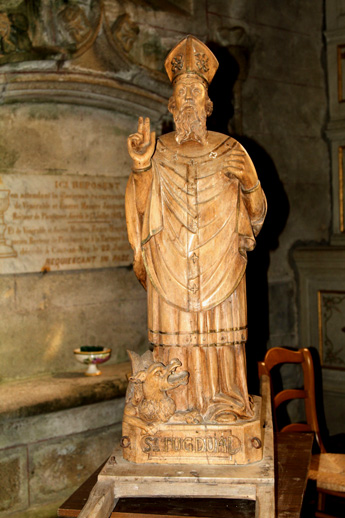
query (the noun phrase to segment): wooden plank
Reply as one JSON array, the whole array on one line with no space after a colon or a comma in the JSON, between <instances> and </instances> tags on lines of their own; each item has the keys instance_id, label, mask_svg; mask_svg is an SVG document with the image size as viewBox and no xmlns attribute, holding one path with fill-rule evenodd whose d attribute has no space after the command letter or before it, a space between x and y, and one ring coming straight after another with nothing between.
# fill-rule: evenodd
<instances>
[{"instance_id":1,"label":"wooden plank","mask_svg":"<svg viewBox=\"0 0 345 518\"><path fill-rule=\"evenodd\" d=\"M118 500L114 495L114 482L111 480L98 480L92 490L89 498L86 504L83 508L78 518L108 518L112 511Z\"/></svg>"},{"instance_id":2,"label":"wooden plank","mask_svg":"<svg viewBox=\"0 0 345 518\"><path fill-rule=\"evenodd\" d=\"M296 433L296 434L280 433L276 435L275 454L277 505L277 518L299 518L303 495L305 489L313 437L309 434ZM158 518L165 513L171 516L193 516L193 514L183 514L180 509L189 509L183 506L187 499L156 498L146 499L128 499L120 499L111 516L113 518L127 518L125 515L127 511L136 518L142 518L145 510L145 518ZM226 518L239 509L244 512L243 516L254 516L255 501L248 501L213 499L204 499L202 508L210 512L209 516L215 516L219 518ZM82 508L85 504L92 488L96 482L101 467L58 509L58 516L65 518L77 518ZM195 516L198 516L197 500L193 498L193 508L195 503ZM215 513L210 514L213 508Z\"/></svg>"},{"instance_id":3,"label":"wooden plank","mask_svg":"<svg viewBox=\"0 0 345 518\"><path fill-rule=\"evenodd\" d=\"M98 475L105 463L104 463L62 504L59 508L57 512L57 517L70 518L78 517L79 513L86 503L94 485L96 484Z\"/></svg>"},{"instance_id":4,"label":"wooden plank","mask_svg":"<svg viewBox=\"0 0 345 518\"><path fill-rule=\"evenodd\" d=\"M107 464L99 475L99 479L105 479L109 477L113 477L117 483L127 483L136 482L145 480L146 483L151 484L159 483L163 480L170 483L187 484L194 484L196 479L200 483L206 482L210 484L222 483L229 484L253 484L257 483L270 484L274 482L273 468L271 468L268 462L263 461L255 465L245 466L201 465L195 464L186 465L172 464L166 465L152 464L148 465L127 463L121 456L121 452L118 450L113 453L116 458L116 465Z\"/></svg>"},{"instance_id":5,"label":"wooden plank","mask_svg":"<svg viewBox=\"0 0 345 518\"><path fill-rule=\"evenodd\" d=\"M309 478L316 480L317 486L318 488L332 491L345 492L345 454L320 453L322 454L312 456L311 464L309 472Z\"/></svg>"},{"instance_id":6,"label":"wooden plank","mask_svg":"<svg viewBox=\"0 0 345 518\"><path fill-rule=\"evenodd\" d=\"M263 427L265 432L263 435L264 439L263 452L263 460L261 464L264 464L264 470L266 470L267 484L257 483L256 488L256 499L255 518L259 518L274 517L276 513L275 491L274 480L274 461L275 457L274 452L273 426L272 417L270 385L270 378L266 375L262 375L260 379L260 391L262 395L262 411ZM273 477L273 482L270 481Z\"/></svg>"},{"instance_id":7,"label":"wooden plank","mask_svg":"<svg viewBox=\"0 0 345 518\"><path fill-rule=\"evenodd\" d=\"M268 486L258 485L257 488L256 502L255 513L255 518L266 518L275 516L275 499L274 486Z\"/></svg>"},{"instance_id":8,"label":"wooden plank","mask_svg":"<svg viewBox=\"0 0 345 518\"><path fill-rule=\"evenodd\" d=\"M299 518L301 510L303 498L307 482L314 434L306 433L280 433L275 435L277 436L276 447L276 461L275 465L276 471L276 503L279 518Z\"/></svg>"},{"instance_id":9,"label":"wooden plank","mask_svg":"<svg viewBox=\"0 0 345 518\"><path fill-rule=\"evenodd\" d=\"M215 516L218 518L243 518L254 517L255 513L255 501L234 500L230 501L222 499L200 499L190 498L178 499L174 498L154 499L133 499L121 499L114 510L113 518L162 518L168 516L171 518L180 518L184 517L193 518L211 518Z\"/></svg>"}]
</instances>

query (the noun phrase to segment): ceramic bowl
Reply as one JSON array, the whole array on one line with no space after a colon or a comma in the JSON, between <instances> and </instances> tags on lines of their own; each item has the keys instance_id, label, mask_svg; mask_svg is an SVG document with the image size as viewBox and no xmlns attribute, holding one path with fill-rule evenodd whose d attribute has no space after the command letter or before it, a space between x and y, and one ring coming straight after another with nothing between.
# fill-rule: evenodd
<instances>
[{"instance_id":1,"label":"ceramic bowl","mask_svg":"<svg viewBox=\"0 0 345 518\"><path fill-rule=\"evenodd\" d=\"M89 365L85 373L86 376L93 376L100 375L101 371L98 369L97 365L105 362L109 360L111 356L111 348L104 348L100 351L82 351L78 348L74 350L74 354L77 361L85 365Z\"/></svg>"}]
</instances>

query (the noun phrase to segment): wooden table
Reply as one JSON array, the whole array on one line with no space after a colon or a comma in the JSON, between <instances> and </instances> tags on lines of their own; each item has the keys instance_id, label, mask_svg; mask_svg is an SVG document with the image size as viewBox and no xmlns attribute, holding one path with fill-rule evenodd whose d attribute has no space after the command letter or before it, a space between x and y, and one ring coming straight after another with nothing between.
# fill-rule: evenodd
<instances>
[{"instance_id":1,"label":"wooden table","mask_svg":"<svg viewBox=\"0 0 345 518\"><path fill-rule=\"evenodd\" d=\"M255 517L255 501L249 500L210 499L164 498L121 498L111 514L111 518L157 518L169 516L169 518L185 517L210 518L214 517L221 518L242 518ZM313 434L297 433L291 434L278 432L275 436L275 463L276 485L276 498L277 518L299 518L303 497L306 485L310 461L313 438ZM101 466L58 510L58 516L66 518L77 517L88 498L90 492L96 482Z\"/></svg>"}]
</instances>

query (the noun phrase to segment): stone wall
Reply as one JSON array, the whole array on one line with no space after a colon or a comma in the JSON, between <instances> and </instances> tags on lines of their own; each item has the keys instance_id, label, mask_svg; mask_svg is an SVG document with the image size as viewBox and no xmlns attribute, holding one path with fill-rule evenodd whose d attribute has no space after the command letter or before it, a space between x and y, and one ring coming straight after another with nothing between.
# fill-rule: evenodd
<instances>
[{"instance_id":1,"label":"stone wall","mask_svg":"<svg viewBox=\"0 0 345 518\"><path fill-rule=\"evenodd\" d=\"M295 290L293 273L289 265L289 251L296 241L320 241L328 239L330 219L329 174L329 162L327 145L322 135L327 113L327 101L323 63L322 28L323 20L322 3L295 2L293 6L269 2L254 8L248 21L253 44L248 75L243 87L243 134L261 147L260 152L268 155L262 161L262 182L265 186L270 203L267 224L262 237L270 250L268 277L269 283L270 333L270 345L297 345L296 313L294 296Z\"/></svg>"},{"instance_id":2,"label":"stone wall","mask_svg":"<svg viewBox=\"0 0 345 518\"><path fill-rule=\"evenodd\" d=\"M289 252L296 241L323 242L329 238L330 214L329 150L322 134L327 114L327 106L322 35L323 2L284 4L218 1L191 3L182 10L177 2L154 9L144 3L129 2L126 12L117 2L105 2L102 23L98 10L89 3L80 4L88 21L72 46L62 8L57 5L48 24L43 2L36 25L32 27L32 13L25 11L22 2L9 2L8 16L18 37L13 12L29 20L30 51L22 54L10 48L1 59L7 61L2 65L1 150L2 184L9 175L63 177L72 175L120 179L119 194L123 193L130 165L126 152L126 135L135 130L138 114L150 115L158 132L168 125L166 105L170 87L162 71L163 58L170 47L190 31L211 45L222 66L210 90L215 107L209 126L219 131L229 131L244 143L253 159L268 197L269 213L256 250L250 255L248 272L250 341L248 347L255 359L263 354L267 344L297 346L296 289L293 271L289 263ZM69 266L47 273L43 262L38 272L1 276L1 289L6 318L2 321L1 344L5 358L0 375L3 379L34 375L42 372L79 369L71 360L71 348L87 343L113 346L113 362L125 357L124 349L128 346L137 350L145 346L145 294L123 267L100 270L68 271ZM52 22L60 25L59 48L52 47ZM94 38L81 46L87 26ZM129 248L125 260L112 266L130 265ZM2 259L0 266L4 267L14 260ZM43 46L38 57L37 41ZM137 324L131 321L135 313Z\"/></svg>"},{"instance_id":3,"label":"stone wall","mask_svg":"<svg viewBox=\"0 0 345 518\"><path fill-rule=\"evenodd\" d=\"M1 106L2 159L0 176L2 187L9 188L13 185L10 195L10 207L5 213L7 239L16 251L17 258L5 257L0 259L0 267L15 273L0 276L1 303L3 318L0 325L1 345L3 357L0 368L0 376L3 380L36 375L48 372L65 372L79 368L72 355L73 349L86 344L113 347L112 362L125 361L127 347L137 350L145 344L145 294L128 268L131 260L131 254L126 235L123 200L129 164L124 143L135 122L134 118L104 110L50 103L16 103ZM69 181L93 185L97 180L104 187L116 185L117 232L105 237L121 239L122 244L109 253L101 251L109 248L107 241L101 242L102 226L98 224L87 244L73 244L73 222L66 221L67 229L52 234L55 226L61 224L57 218L68 214L69 209L52 209L45 209L44 201L29 197L44 193L50 196L60 194L55 203L70 207L69 197L61 197L67 190L56 189L56 183L63 185ZM69 270L68 266L56 264L54 272L49 263L45 265L48 256L59 260L99 256L111 260L115 254L125 254L124 266L112 269L106 262L98 264L96 269L92 264L73 265L74 271ZM91 236L91 223L82 228ZM99 248L97 252L86 253L87 247ZM39 208L24 210L28 204ZM65 253L72 245L75 252ZM99 189L100 195L110 190ZM78 193L89 192L79 188ZM47 220L46 213L54 218ZM31 216L39 219L32 222Z\"/></svg>"},{"instance_id":4,"label":"stone wall","mask_svg":"<svg viewBox=\"0 0 345 518\"><path fill-rule=\"evenodd\" d=\"M297 288L294 271L290 258L290 252L296 243L311 242L328 243L331 215L329 150L324 135L327 118L327 95L325 69L325 53L322 36L324 17L322 2L296 2L288 3L264 2L215 2L208 2L208 31L207 39L225 47L237 61L239 68L232 101L234 115L227 126L246 147L252 157L268 199L268 213L265 224L258 238L256 250L249 254L248 277L249 331L248 352L249 367L255 376L256 360L263 357L266 346L309 346L299 342L297 298ZM221 80L228 80L225 73ZM228 72L228 78L234 79ZM222 99L230 92L226 91Z\"/></svg>"},{"instance_id":5,"label":"stone wall","mask_svg":"<svg viewBox=\"0 0 345 518\"><path fill-rule=\"evenodd\" d=\"M82 484L110 455L115 445L120 444L123 399L109 401L95 405L86 405L68 410L26 418L24 426L23 419L8 420L2 428L0 447L0 477L3 482L0 489L0 516L31 517L56 516L57 509L70 494Z\"/></svg>"},{"instance_id":6,"label":"stone wall","mask_svg":"<svg viewBox=\"0 0 345 518\"><path fill-rule=\"evenodd\" d=\"M122 364L103 366L102 376L98 378L81 376L77 373L68 375L42 376L36 379L16 381L0 385L1 410L0 415L0 477L2 481L0 488L0 515L5 517L9 514L15 518L54 517L60 504L108 458L114 448L120 445L121 425L124 403L124 395L127 383L126 375L130 372L129 361Z\"/></svg>"},{"instance_id":7,"label":"stone wall","mask_svg":"<svg viewBox=\"0 0 345 518\"><path fill-rule=\"evenodd\" d=\"M123 196L130 165L126 152L126 136L135 130L138 115L149 116L158 134L172 127L166 106L171 90L163 69L164 59L169 49L190 32L210 45L222 65L209 91L215 106L209 129L232 134L243 143L252 157L268 199L269 212L255 251L250 254L248 270L249 338L248 346L249 380L255 386L256 361L262 358L267 345L300 346L298 328L297 285L289 257L296 242L328 242L331 213L329 152L323 133L327 115L327 95L322 34L324 14L322 0L300 2L205 0L155 2L134 0L124 3L120 1L53 3L49 12L45 2L2 1L0 16L8 31L0 36L0 190L11 190L10 195L41 191L53 198L52 185L67 181L116 182L118 199L115 220L120 244L111 256L97 244L97 231L90 238L97 249L95 263L70 262L81 254L57 255L48 263L46 250L25 252L26 223L14 225L13 212L24 214L24 204L16 208L17 197L10 196L10 206L4 213L7 243L17 255L0 258L0 304L2 315L0 326L0 379L4 383L14 379L33 378L51 373L67 377L71 371L82 372L73 358L73 348L83 345L105 345L113 348L111 364L125 360L127 348L142 352L147 348L145 294L130 268L130 250L125 248L123 210L119 198ZM45 467L35 439L29 446L13 445L19 451L6 450L4 465L22 465L24 473L34 463L33 485L35 498L30 505L43 504L47 496L40 485ZM62 432L58 442L52 435L44 447L68 452L74 448L74 434ZM60 466L69 473L60 485L60 495L70 492L76 465L71 462ZM3 509L5 514L29 505L23 492L18 502ZM105 455L102 438L85 429L88 440L94 435L96 450ZM13 484L21 488L21 481L15 477ZM55 241L50 236L48 246L52 247ZM81 406L75 413L89 411ZM30 463L25 460L28 451Z\"/></svg>"}]
</instances>

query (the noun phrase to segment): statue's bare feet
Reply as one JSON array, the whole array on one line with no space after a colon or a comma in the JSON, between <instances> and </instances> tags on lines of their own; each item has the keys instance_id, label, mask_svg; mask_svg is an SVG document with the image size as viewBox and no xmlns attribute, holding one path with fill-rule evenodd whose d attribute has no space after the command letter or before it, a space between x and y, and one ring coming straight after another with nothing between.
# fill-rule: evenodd
<instances>
[{"instance_id":1,"label":"statue's bare feet","mask_svg":"<svg viewBox=\"0 0 345 518\"><path fill-rule=\"evenodd\" d=\"M189 412L186 412L185 415L185 421L189 424L201 424L203 421L203 419L199 412L197 410L193 410Z\"/></svg>"},{"instance_id":2,"label":"statue's bare feet","mask_svg":"<svg viewBox=\"0 0 345 518\"><path fill-rule=\"evenodd\" d=\"M210 406L205 416L205 422L211 422L225 424L234 422L241 418L239 413L236 410L232 404L217 403Z\"/></svg>"},{"instance_id":3,"label":"statue's bare feet","mask_svg":"<svg viewBox=\"0 0 345 518\"><path fill-rule=\"evenodd\" d=\"M222 411L214 416L214 420L218 423L225 424L234 422L237 420L237 416L233 413L229 411Z\"/></svg>"},{"instance_id":4,"label":"statue's bare feet","mask_svg":"<svg viewBox=\"0 0 345 518\"><path fill-rule=\"evenodd\" d=\"M169 422L172 423L181 423L196 424L200 424L203 422L203 418L200 413L196 409L189 411L181 411L175 412L175 414L170 418Z\"/></svg>"}]
</instances>

